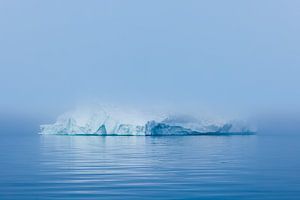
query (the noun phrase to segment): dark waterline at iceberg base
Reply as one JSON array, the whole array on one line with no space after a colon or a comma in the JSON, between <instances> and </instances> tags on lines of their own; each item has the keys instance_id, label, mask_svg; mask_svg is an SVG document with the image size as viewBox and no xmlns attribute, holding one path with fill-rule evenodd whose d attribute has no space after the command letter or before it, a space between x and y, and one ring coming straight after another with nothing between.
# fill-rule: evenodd
<instances>
[{"instance_id":1,"label":"dark waterline at iceberg base","mask_svg":"<svg viewBox=\"0 0 300 200\"><path fill-rule=\"evenodd\" d=\"M275 135L270 132L266 133L262 132L256 135L232 136L194 136L184 137L180 136L148 137L129 136L119 137L105 137L38 135L34 130L27 133L24 129L11 133L7 131L3 133L0 142L0 199L132 199L242 199L300 199L300 164L298 142L300 138L298 135L291 135L284 133Z\"/></svg>"}]
</instances>

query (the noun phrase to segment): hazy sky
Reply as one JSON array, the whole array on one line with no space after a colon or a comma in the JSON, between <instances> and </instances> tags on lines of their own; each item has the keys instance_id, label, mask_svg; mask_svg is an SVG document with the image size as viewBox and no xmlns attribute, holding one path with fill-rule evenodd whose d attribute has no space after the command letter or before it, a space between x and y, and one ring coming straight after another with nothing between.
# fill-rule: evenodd
<instances>
[{"instance_id":1,"label":"hazy sky","mask_svg":"<svg viewBox=\"0 0 300 200\"><path fill-rule=\"evenodd\" d=\"M193 105L242 109L268 106L279 107L300 107L300 2L296 0L261 0L237 1L165 0L134 1L130 0L101 0L71 1L51 0L45 1L35 0L0 0L0 110L48 110L84 98L98 98L104 101L127 102L142 104L156 104Z\"/></svg>"}]
</instances>

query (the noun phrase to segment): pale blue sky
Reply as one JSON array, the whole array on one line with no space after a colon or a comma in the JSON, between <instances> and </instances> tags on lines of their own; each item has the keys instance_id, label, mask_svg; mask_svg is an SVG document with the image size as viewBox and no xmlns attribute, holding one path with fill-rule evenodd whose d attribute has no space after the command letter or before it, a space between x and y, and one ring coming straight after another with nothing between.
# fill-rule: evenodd
<instances>
[{"instance_id":1,"label":"pale blue sky","mask_svg":"<svg viewBox=\"0 0 300 200\"><path fill-rule=\"evenodd\" d=\"M296 0L263 0L235 1L165 0L137 1L127 0L89 0L85 1L63 0L36 1L30 0L2 0L0 4L0 87L1 95L0 110L48 110L83 98L98 98L104 101L127 102L142 104L174 104L180 106L189 104L193 105L242 109L257 108L267 106L283 108L287 106L300 108L300 3Z\"/></svg>"}]
</instances>

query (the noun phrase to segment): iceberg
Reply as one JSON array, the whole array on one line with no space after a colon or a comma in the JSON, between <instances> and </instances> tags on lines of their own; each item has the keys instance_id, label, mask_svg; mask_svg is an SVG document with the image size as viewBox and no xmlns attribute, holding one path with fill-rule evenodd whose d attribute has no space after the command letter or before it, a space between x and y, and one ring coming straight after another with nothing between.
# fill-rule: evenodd
<instances>
[{"instance_id":1,"label":"iceberg","mask_svg":"<svg viewBox=\"0 0 300 200\"><path fill-rule=\"evenodd\" d=\"M100 135L107 136L111 135L126 136L154 136L189 135L235 135L233 134L247 135L255 133L255 129L251 127L246 123L241 121L224 121L199 119L188 115L148 115L130 110L122 110L114 108L105 108L101 107L101 108L81 110L76 110L73 112L66 113L57 118L56 123L43 125L40 126L41 134L70 135Z\"/></svg>"}]
</instances>

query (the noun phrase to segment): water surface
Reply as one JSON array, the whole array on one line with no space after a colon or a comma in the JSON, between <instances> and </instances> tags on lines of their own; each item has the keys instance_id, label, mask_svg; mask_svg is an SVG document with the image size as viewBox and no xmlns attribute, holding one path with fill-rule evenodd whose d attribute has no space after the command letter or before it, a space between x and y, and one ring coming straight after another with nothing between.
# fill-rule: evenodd
<instances>
[{"instance_id":1,"label":"water surface","mask_svg":"<svg viewBox=\"0 0 300 200\"><path fill-rule=\"evenodd\" d=\"M14 134L3 136L0 141L0 199L232 199L300 199L300 157L298 144L299 136L268 135L232 136L180 136L158 137L130 136L109 136L105 137L97 136L59 136L28 134Z\"/></svg>"}]
</instances>

